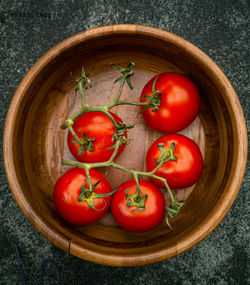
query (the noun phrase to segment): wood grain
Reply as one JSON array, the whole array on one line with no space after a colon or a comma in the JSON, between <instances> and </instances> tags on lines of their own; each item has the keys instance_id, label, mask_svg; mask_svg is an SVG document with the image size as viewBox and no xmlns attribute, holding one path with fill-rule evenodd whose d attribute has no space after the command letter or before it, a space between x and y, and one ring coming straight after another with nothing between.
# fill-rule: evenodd
<instances>
[{"instance_id":1,"label":"wood grain","mask_svg":"<svg viewBox=\"0 0 250 285\"><path fill-rule=\"evenodd\" d=\"M184 40L164 31L149 27L130 25L117 25L102 27L84 32L67 39L50 50L33 66L17 89L9 110L4 131L4 159L7 176L14 196L23 212L37 229L47 238L62 249L82 258L99 263L120 266L131 266L148 264L169 258L186 250L198 242L212 231L224 217L235 199L242 181L246 163L247 145L246 127L241 107L238 98L228 80L219 68L203 52ZM198 87L201 97L201 106L199 117L186 129L182 133L195 140L200 147L204 158L205 166L202 176L197 185L174 192L178 199L187 200L180 214L172 223L174 230L169 230L164 223L149 233L135 234L123 230L116 225L110 213L96 224L85 227L75 227L63 221L56 212L52 197L54 184L67 167L60 164L62 158L73 159L66 146L67 131L60 130L61 123L80 106L80 97L74 92L75 85L67 82L79 76L82 66L86 66L88 74L94 86L86 92L86 99L89 104L97 105L104 104L113 99L119 86L112 83L118 76L117 72L110 67L109 62L125 66L130 61L136 62L135 74L131 81L134 88L131 92L126 86L122 95L124 99L138 100L144 84L155 74L166 71L176 71L188 75ZM134 140L117 160L118 163L136 169L145 169L145 155L152 142L163 134L150 130L137 115L139 107L129 106L117 106L112 110L128 123L135 123L135 128L128 134ZM103 169L114 188L124 181L131 178L128 174L112 169Z\"/></svg>"}]
</instances>

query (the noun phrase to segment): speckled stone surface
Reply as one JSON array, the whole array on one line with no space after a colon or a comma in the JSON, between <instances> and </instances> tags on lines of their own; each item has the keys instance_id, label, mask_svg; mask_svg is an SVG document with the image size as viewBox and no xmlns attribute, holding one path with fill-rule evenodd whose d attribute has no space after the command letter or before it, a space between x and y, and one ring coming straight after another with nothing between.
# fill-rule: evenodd
<instances>
[{"instance_id":1,"label":"speckled stone surface","mask_svg":"<svg viewBox=\"0 0 250 285\"><path fill-rule=\"evenodd\" d=\"M55 246L38 233L24 216L11 194L6 177L3 164L2 147L3 128L8 108L16 88L30 67L51 47L68 37L86 29L109 24L127 23L144 24L160 28L176 34L188 40L200 48L214 60L225 73L233 85L242 105L250 135L250 101L249 70L250 65L249 0L227 0L223 1L199 0L151 0L134 1L130 0L105 0L87 1L65 0L15 0L11 1L0 0L0 33L1 37L0 52L1 65L0 72L0 142L1 146L0 157L1 247L0 284L20 284L17 261L13 246L15 243L19 246L24 267L29 284L38 284L39 269L43 260L49 257L54 259L60 267L63 284L188 284L250 284L249 273L249 208L250 164L248 160L245 177L237 199L223 221L208 237L188 251L174 258L157 264L134 268L114 268L95 264L77 258L66 253ZM56 284L54 273L49 266L46 272L45 284Z\"/></svg>"}]
</instances>

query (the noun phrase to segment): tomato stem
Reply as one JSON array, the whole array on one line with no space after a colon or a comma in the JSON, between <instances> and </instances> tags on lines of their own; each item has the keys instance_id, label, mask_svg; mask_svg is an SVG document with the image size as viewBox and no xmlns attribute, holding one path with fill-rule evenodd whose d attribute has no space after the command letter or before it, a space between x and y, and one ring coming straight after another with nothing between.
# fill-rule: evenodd
<instances>
[{"instance_id":1,"label":"tomato stem","mask_svg":"<svg viewBox=\"0 0 250 285\"><path fill-rule=\"evenodd\" d=\"M85 101L85 96L83 90L83 88L88 89L88 87L91 87L91 83L90 79L86 77L86 74L84 68L82 67L81 77L74 80L77 82L78 82L78 87L77 85L76 91L79 90L80 92L82 108L84 108L85 104L86 104Z\"/></svg>"},{"instance_id":2,"label":"tomato stem","mask_svg":"<svg viewBox=\"0 0 250 285\"><path fill-rule=\"evenodd\" d=\"M66 160L62 160L62 164L66 165L70 165L72 166L84 168L85 170L88 169L94 168L105 167L112 166L115 158L119 149L120 143L120 141L118 141L115 143L115 147L113 152L112 155L109 160L104 162L90 163L85 163L77 161Z\"/></svg>"},{"instance_id":3,"label":"tomato stem","mask_svg":"<svg viewBox=\"0 0 250 285\"><path fill-rule=\"evenodd\" d=\"M68 125L68 128L71 133L76 141L77 141L78 144L81 145L81 140L80 139L75 132L72 126L70 125Z\"/></svg>"},{"instance_id":4,"label":"tomato stem","mask_svg":"<svg viewBox=\"0 0 250 285\"><path fill-rule=\"evenodd\" d=\"M147 102L133 102L129 100L126 100L122 101L118 101L115 105L115 106L122 105L131 105L140 106L144 106L148 104Z\"/></svg>"},{"instance_id":5,"label":"tomato stem","mask_svg":"<svg viewBox=\"0 0 250 285\"><path fill-rule=\"evenodd\" d=\"M88 163L84 168L88 181L89 187L89 192L91 193L93 191L93 187L90 174L89 172L89 168L90 170Z\"/></svg>"},{"instance_id":6,"label":"tomato stem","mask_svg":"<svg viewBox=\"0 0 250 285\"><path fill-rule=\"evenodd\" d=\"M86 103L85 100L85 96L83 92L83 90L82 81L80 81L78 85L79 85L79 89L81 97L81 101L82 107L83 109Z\"/></svg>"},{"instance_id":7,"label":"tomato stem","mask_svg":"<svg viewBox=\"0 0 250 285\"><path fill-rule=\"evenodd\" d=\"M117 96L116 97L112 102L106 105L108 109L112 108L112 107L116 106L119 101L120 97L122 93L122 89L123 89L125 83L125 79L123 78L121 81Z\"/></svg>"},{"instance_id":8,"label":"tomato stem","mask_svg":"<svg viewBox=\"0 0 250 285\"><path fill-rule=\"evenodd\" d=\"M61 129L65 129L70 126L68 126L67 121L71 120L74 123L75 120L82 115L87 112L101 112L105 114L109 117L113 124L116 129L117 125L113 117L108 111L110 109L115 106L122 105L131 105L140 106L147 105L147 102L133 102L129 100L119 101L126 81L131 90L133 89L130 82L130 78L134 72L130 69L134 66L134 62L130 62L125 69L113 64L111 64L114 68L121 72L122 75L118 78L115 82L121 81L119 89L117 95L114 100L110 103L103 106L90 106L86 104L84 95L83 88L88 89L88 85L90 88L91 86L90 80L86 76L84 69L82 69L82 77L75 80L78 82L77 90L81 91L80 92L81 98L81 108L61 125ZM72 128L70 131L76 140L79 141L77 137L73 135Z\"/></svg>"},{"instance_id":9,"label":"tomato stem","mask_svg":"<svg viewBox=\"0 0 250 285\"><path fill-rule=\"evenodd\" d=\"M137 192L140 193L139 178L138 180L138 175L151 177L159 180L163 182L170 196L171 200L172 203L176 201L167 183L166 179L165 179L154 174L156 170L160 168L164 162L163 161L158 165L156 166L154 170L149 172L134 170L115 163L113 161L118 151L119 147L119 140L116 144L114 151L111 157L108 161L104 162L96 163L88 163L88 164L76 161L64 160L62 160L62 164L67 165L75 166L77 167L81 167L88 171L89 169L94 168L104 167L108 167L110 166L124 171L129 173L133 175L136 182L137 188Z\"/></svg>"},{"instance_id":10,"label":"tomato stem","mask_svg":"<svg viewBox=\"0 0 250 285\"><path fill-rule=\"evenodd\" d=\"M135 171L134 173L134 177L136 184L137 188L136 186L136 194L139 195L140 194L140 186L139 182L138 175ZM138 198L139 197L141 196L138 196Z\"/></svg>"}]
</instances>

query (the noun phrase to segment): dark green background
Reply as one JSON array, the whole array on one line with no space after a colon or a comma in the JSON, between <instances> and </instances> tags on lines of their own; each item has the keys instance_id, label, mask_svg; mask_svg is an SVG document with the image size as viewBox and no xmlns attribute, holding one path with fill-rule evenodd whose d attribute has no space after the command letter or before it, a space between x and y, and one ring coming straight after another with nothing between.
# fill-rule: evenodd
<instances>
[{"instance_id":1,"label":"dark green background","mask_svg":"<svg viewBox=\"0 0 250 285\"><path fill-rule=\"evenodd\" d=\"M249 265L248 261L249 247L249 212L250 164L248 164L244 180L238 196L230 211L222 222L208 237L188 251L174 258L157 264L134 268L115 268L94 264L77 258L66 253L55 246L38 233L24 216L12 196L4 171L2 152L2 140L4 124L9 105L16 89L30 67L50 48L67 37L90 28L109 24L128 23L144 24L160 28L178 35L188 40L200 48L222 68L234 87L242 105L247 123L249 134L250 130L250 122L249 51L250 47L249 34L249 0L238 1L234 0L226 1L219 0L209 1L155 0L151 1L111 0L86 1L66 0L42 0L30 1L20 0L6 1L2 0L0 8L1 40L1 63L0 78L1 82L0 101L0 138L1 150L0 154L1 248L1 270L0 284L20 284L16 257L13 248L14 243L19 245L23 262L30 284L37 284L38 273L42 260L49 257L54 259L61 269L63 284L222 284L249 284ZM55 284L55 275L49 267L46 278L46 284Z\"/></svg>"}]
</instances>

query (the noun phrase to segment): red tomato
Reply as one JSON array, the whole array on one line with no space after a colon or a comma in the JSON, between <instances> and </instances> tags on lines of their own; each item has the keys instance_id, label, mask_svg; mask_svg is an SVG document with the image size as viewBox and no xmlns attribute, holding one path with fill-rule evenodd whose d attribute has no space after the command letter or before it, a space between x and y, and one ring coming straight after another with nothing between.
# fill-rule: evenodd
<instances>
[{"instance_id":1,"label":"red tomato","mask_svg":"<svg viewBox=\"0 0 250 285\"><path fill-rule=\"evenodd\" d=\"M146 158L147 168L148 171L151 171L157 166L156 161L161 155L161 152L158 146L159 143L164 145L161 146L165 149L169 149L171 147L171 143L175 143L175 150L174 154L177 158L177 160L170 160L164 163L155 173L155 175L162 177L166 179L168 184L171 189L176 189L185 188L190 186L197 182L200 177L202 173L203 167L203 159L199 148L195 142L187 137L183 135L177 134L169 134L161 137L154 142L148 151ZM156 179L151 178L153 182L159 186L165 187L164 184L160 181Z\"/></svg>"},{"instance_id":2,"label":"red tomato","mask_svg":"<svg viewBox=\"0 0 250 285\"><path fill-rule=\"evenodd\" d=\"M91 152L86 149L80 156L78 153L80 149L80 145L76 142L71 141L75 139L69 131L68 135L68 141L67 139L69 149L72 154L78 161L87 163L104 162L108 160L111 156L114 150L114 149L106 150L110 147L116 142L114 140L113 144L111 140L116 130L113 124L109 118L105 114L101 112L89 112L85 113L75 120L73 127L75 132L79 138L83 138L83 133L90 139L94 139L93 144L93 148ZM123 122L118 116L113 113L109 112L114 118L116 122ZM118 157L125 148L125 144L120 146L116 157ZM125 132L125 136L127 139L127 135Z\"/></svg>"},{"instance_id":3,"label":"red tomato","mask_svg":"<svg viewBox=\"0 0 250 285\"><path fill-rule=\"evenodd\" d=\"M131 195L136 193L136 182L133 180L124 183L120 185L119 189L113 196L111 206L111 211L114 218L119 225L123 228L130 231L137 232L144 232L149 231L153 229L161 223L165 216L165 202L164 197L162 193L159 188L152 183L144 180L140 180L140 188L143 195L147 194L148 196L145 202L145 210L136 210L137 206L127 207L127 198L124 194L124 191L129 188L134 187L128 190L127 194Z\"/></svg>"},{"instance_id":4,"label":"red tomato","mask_svg":"<svg viewBox=\"0 0 250 285\"><path fill-rule=\"evenodd\" d=\"M91 208L85 200L79 202L79 198L81 193L81 188L86 182L88 188L88 183L84 169L75 167L65 172L58 180L55 185L54 190L54 200L56 208L60 215L67 221L75 225L85 225L89 224L94 223L100 219L108 211L111 201L111 196L106 197L102 198L94 198L93 203L96 210ZM111 192L111 187L109 181L105 178L103 174L95 169L90 169L90 173L91 179L93 185L99 181L101 181L94 190L93 193L99 193L103 194Z\"/></svg>"},{"instance_id":5,"label":"red tomato","mask_svg":"<svg viewBox=\"0 0 250 285\"><path fill-rule=\"evenodd\" d=\"M153 110L153 106L142 112L143 117L147 125L153 129L161 132L170 133L174 133L185 129L196 117L198 113L200 105L200 99L198 90L191 80L182 74L171 72L167 72L159 74L156 81L155 90L156 91L160 90L161 96L157 93L154 100L159 109ZM152 89L156 76L154 76L145 86L142 91L140 99L141 102L149 101L152 97ZM150 96L150 99L143 95ZM141 107L142 110L145 107Z\"/></svg>"}]
</instances>

